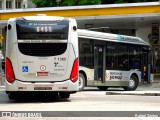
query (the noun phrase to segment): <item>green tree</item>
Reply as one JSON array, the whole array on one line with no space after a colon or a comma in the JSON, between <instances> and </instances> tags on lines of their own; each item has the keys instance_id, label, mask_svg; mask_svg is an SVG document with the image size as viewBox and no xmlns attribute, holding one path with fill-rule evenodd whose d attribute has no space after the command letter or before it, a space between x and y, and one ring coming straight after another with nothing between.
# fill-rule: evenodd
<instances>
[{"instance_id":1,"label":"green tree","mask_svg":"<svg viewBox=\"0 0 160 120\"><path fill-rule=\"evenodd\" d=\"M101 0L62 0L58 3L57 4L56 0L32 0L34 4L35 3L37 6L38 7L48 7L63 6L70 6L85 5L96 5L101 3Z\"/></svg>"},{"instance_id":2,"label":"green tree","mask_svg":"<svg viewBox=\"0 0 160 120\"><path fill-rule=\"evenodd\" d=\"M64 0L63 2L63 6L71 6L84 5L97 5L101 3L101 0Z\"/></svg>"},{"instance_id":3,"label":"green tree","mask_svg":"<svg viewBox=\"0 0 160 120\"><path fill-rule=\"evenodd\" d=\"M131 3L144 2L150 2L159 1L157 0L101 0L101 4L109 4L122 3Z\"/></svg>"},{"instance_id":4,"label":"green tree","mask_svg":"<svg viewBox=\"0 0 160 120\"><path fill-rule=\"evenodd\" d=\"M32 2L36 4L37 7L51 7L58 6L57 2L55 1L57 0L32 0Z\"/></svg>"},{"instance_id":5,"label":"green tree","mask_svg":"<svg viewBox=\"0 0 160 120\"><path fill-rule=\"evenodd\" d=\"M144 2L149 2L160 1L158 0L62 0L58 3L57 4L56 0L32 0L34 4L35 3L37 6L38 7L48 7L63 6L70 6L85 5L92 5L105 4L109 4L124 3L129 3Z\"/></svg>"}]
</instances>

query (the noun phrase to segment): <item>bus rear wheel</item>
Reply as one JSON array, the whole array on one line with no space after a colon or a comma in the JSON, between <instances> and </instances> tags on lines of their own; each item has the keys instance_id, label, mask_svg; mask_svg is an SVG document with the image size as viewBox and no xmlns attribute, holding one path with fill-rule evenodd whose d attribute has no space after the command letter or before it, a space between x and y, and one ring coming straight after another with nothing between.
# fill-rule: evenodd
<instances>
[{"instance_id":1,"label":"bus rear wheel","mask_svg":"<svg viewBox=\"0 0 160 120\"><path fill-rule=\"evenodd\" d=\"M103 91L108 89L110 87L104 86L99 86L97 87L99 90L103 90Z\"/></svg>"},{"instance_id":2,"label":"bus rear wheel","mask_svg":"<svg viewBox=\"0 0 160 120\"><path fill-rule=\"evenodd\" d=\"M124 90L128 91L132 91L136 90L137 86L138 88L139 83L138 78L136 76L132 75L129 81L129 85L127 87L123 87L124 89Z\"/></svg>"},{"instance_id":3,"label":"bus rear wheel","mask_svg":"<svg viewBox=\"0 0 160 120\"><path fill-rule=\"evenodd\" d=\"M81 73L79 73L79 91L80 91L84 90L85 82L85 78L83 74Z\"/></svg>"},{"instance_id":4,"label":"bus rear wheel","mask_svg":"<svg viewBox=\"0 0 160 120\"><path fill-rule=\"evenodd\" d=\"M8 92L8 97L11 101L12 100L16 99L16 94L11 92L9 94Z\"/></svg>"},{"instance_id":5,"label":"bus rear wheel","mask_svg":"<svg viewBox=\"0 0 160 120\"><path fill-rule=\"evenodd\" d=\"M59 94L61 98L68 99L70 97L70 93L66 92L60 92Z\"/></svg>"}]
</instances>

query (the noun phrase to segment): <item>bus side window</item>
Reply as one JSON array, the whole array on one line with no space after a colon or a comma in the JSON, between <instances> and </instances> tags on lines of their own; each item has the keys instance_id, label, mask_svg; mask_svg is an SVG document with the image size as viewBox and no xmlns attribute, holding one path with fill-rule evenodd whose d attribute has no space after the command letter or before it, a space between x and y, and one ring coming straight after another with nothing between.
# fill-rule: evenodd
<instances>
[{"instance_id":1,"label":"bus side window","mask_svg":"<svg viewBox=\"0 0 160 120\"><path fill-rule=\"evenodd\" d=\"M106 52L106 67L109 68L113 68L117 66L117 47L115 46L118 46L114 43L107 43Z\"/></svg>"},{"instance_id":2,"label":"bus side window","mask_svg":"<svg viewBox=\"0 0 160 120\"><path fill-rule=\"evenodd\" d=\"M94 55L93 42L90 41L90 39L87 39L79 38L79 47L80 51L79 49L80 58L80 62L79 62L81 66L93 66L93 57Z\"/></svg>"},{"instance_id":3,"label":"bus side window","mask_svg":"<svg viewBox=\"0 0 160 120\"><path fill-rule=\"evenodd\" d=\"M137 48L139 47L133 46L129 48L129 61L130 69L140 69L140 64L141 66L140 61L140 50Z\"/></svg>"},{"instance_id":4,"label":"bus side window","mask_svg":"<svg viewBox=\"0 0 160 120\"><path fill-rule=\"evenodd\" d=\"M119 45L118 50L118 67L122 69L128 69L128 61L129 63L128 56L128 46L126 45Z\"/></svg>"}]
</instances>

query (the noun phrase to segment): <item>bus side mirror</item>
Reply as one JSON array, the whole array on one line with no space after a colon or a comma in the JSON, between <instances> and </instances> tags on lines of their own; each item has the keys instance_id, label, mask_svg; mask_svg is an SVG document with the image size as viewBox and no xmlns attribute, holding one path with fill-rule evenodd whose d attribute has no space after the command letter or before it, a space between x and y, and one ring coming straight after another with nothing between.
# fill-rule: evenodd
<instances>
[{"instance_id":1,"label":"bus side mirror","mask_svg":"<svg viewBox=\"0 0 160 120\"><path fill-rule=\"evenodd\" d=\"M12 29L12 25L10 23L8 26L8 30L11 30Z\"/></svg>"}]
</instances>

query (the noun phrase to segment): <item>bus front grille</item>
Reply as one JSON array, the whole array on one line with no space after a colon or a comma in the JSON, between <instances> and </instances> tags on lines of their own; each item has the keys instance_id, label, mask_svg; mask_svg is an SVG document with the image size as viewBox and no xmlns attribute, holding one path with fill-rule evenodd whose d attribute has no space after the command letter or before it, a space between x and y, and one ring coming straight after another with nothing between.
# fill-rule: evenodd
<instances>
[{"instance_id":1,"label":"bus front grille","mask_svg":"<svg viewBox=\"0 0 160 120\"><path fill-rule=\"evenodd\" d=\"M66 51L67 47L67 43L18 43L19 51L23 54L31 56L44 56L42 57L47 56L51 56L60 55L64 53Z\"/></svg>"}]
</instances>

